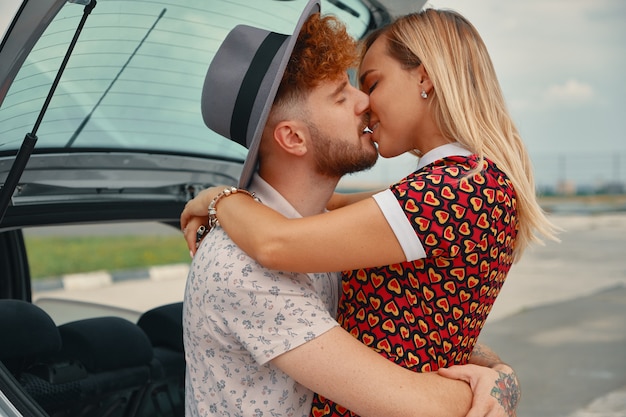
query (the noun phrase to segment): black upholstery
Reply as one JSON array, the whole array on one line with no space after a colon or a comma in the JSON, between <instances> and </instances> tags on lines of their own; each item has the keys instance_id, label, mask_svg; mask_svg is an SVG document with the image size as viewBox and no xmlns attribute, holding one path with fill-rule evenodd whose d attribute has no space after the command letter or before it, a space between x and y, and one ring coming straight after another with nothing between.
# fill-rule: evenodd
<instances>
[{"instance_id":1,"label":"black upholstery","mask_svg":"<svg viewBox=\"0 0 626 417\"><path fill-rule=\"evenodd\" d=\"M145 333L133 323L117 317L102 317L74 321L58 327L58 333L61 339L61 349L46 361L41 362L20 374L18 379L27 392L53 417L115 417L130 416L134 405L142 396L145 389L149 386L151 375L152 347Z\"/></svg>"},{"instance_id":2,"label":"black upholstery","mask_svg":"<svg viewBox=\"0 0 626 417\"><path fill-rule=\"evenodd\" d=\"M124 319L116 317L101 317L72 322L58 327L63 341L62 353L66 357L80 361L89 372L101 372L149 364L153 355L152 347L149 338L135 324Z\"/></svg>"},{"instance_id":3,"label":"black upholstery","mask_svg":"<svg viewBox=\"0 0 626 417\"><path fill-rule=\"evenodd\" d=\"M184 416L184 393L185 361L183 343L182 313L183 303L179 302L154 308L144 313L139 319L137 325L146 333L154 348L154 359L152 363L152 384L147 390L136 417L149 417L156 416L171 417Z\"/></svg>"},{"instance_id":4,"label":"black upholstery","mask_svg":"<svg viewBox=\"0 0 626 417\"><path fill-rule=\"evenodd\" d=\"M137 325L142 328L149 338L153 346L166 347L178 352L183 352L182 308L183 310L183 302L178 302L154 308L144 313L138 320Z\"/></svg>"},{"instance_id":5,"label":"black upholstery","mask_svg":"<svg viewBox=\"0 0 626 417\"><path fill-rule=\"evenodd\" d=\"M17 373L27 368L40 359L48 357L58 352L61 347L61 337L55 324L48 314L37 306L25 301L4 299L0 301L0 333L2 337L0 344L0 359L11 372Z\"/></svg>"}]
</instances>

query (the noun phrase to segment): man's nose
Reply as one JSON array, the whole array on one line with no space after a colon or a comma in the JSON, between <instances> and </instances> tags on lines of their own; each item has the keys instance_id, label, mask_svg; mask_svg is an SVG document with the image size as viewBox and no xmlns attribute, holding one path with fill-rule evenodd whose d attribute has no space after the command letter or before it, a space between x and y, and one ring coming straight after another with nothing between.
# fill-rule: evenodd
<instances>
[{"instance_id":1,"label":"man's nose","mask_svg":"<svg viewBox=\"0 0 626 417\"><path fill-rule=\"evenodd\" d=\"M357 114L360 114L364 113L369 110L369 96L361 90L354 88L355 92L357 96L357 105L356 103Z\"/></svg>"}]
</instances>

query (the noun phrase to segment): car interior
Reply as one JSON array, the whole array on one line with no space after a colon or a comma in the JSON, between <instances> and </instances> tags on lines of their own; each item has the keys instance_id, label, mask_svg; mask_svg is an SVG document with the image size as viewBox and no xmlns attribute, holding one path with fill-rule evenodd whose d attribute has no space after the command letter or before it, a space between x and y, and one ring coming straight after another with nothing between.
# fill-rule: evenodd
<instances>
[{"instance_id":1,"label":"car interior","mask_svg":"<svg viewBox=\"0 0 626 417\"><path fill-rule=\"evenodd\" d=\"M182 302L157 307L142 314L137 323L113 316L83 319L57 326L49 315L37 305L25 301L4 299L0 301L0 333L12 335L0 345L0 360L26 392L51 416L184 416L184 375L185 365L182 336Z\"/></svg>"}]
</instances>

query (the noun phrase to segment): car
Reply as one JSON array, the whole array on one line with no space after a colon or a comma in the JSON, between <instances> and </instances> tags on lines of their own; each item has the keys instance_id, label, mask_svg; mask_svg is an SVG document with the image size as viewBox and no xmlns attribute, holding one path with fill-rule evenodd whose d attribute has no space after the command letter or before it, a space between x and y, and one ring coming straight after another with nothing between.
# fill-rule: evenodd
<instances>
[{"instance_id":1,"label":"car","mask_svg":"<svg viewBox=\"0 0 626 417\"><path fill-rule=\"evenodd\" d=\"M214 184L236 184L247 150L205 128L200 111L200 97L206 71L215 51L230 29L239 23L260 26L277 32L291 33L305 1L253 0L134 0L24 0L17 3L16 12L0 43L0 284L0 416L183 416L184 360L181 317L182 299L160 304L157 298L149 308L129 311L116 305L112 296L100 302L32 297L38 283L30 275L40 258L29 253L28 235L55 225L54 233L80 228L88 239L98 230L135 230L139 234L149 234L157 227L179 235L179 216L186 202L199 191ZM390 21L389 11L375 0L323 0L322 12L338 15L356 38Z\"/></svg>"}]
</instances>

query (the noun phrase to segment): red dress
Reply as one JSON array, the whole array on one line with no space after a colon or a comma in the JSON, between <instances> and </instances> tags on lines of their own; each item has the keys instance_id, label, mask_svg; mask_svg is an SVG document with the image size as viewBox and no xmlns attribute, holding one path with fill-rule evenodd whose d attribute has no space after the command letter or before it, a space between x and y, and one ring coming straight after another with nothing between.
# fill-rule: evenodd
<instances>
[{"instance_id":1,"label":"red dress","mask_svg":"<svg viewBox=\"0 0 626 417\"><path fill-rule=\"evenodd\" d=\"M395 363L418 372L434 371L439 368L467 362L481 330L511 266L517 229L516 197L513 187L506 175L488 160L484 161L483 170L464 181L460 180L479 162L475 155L446 157L422 168L390 188L403 209L426 253L426 258L387 266L343 272L342 295L339 305L338 322L357 339ZM337 404L317 395L313 399L312 416L341 416L354 414Z\"/></svg>"}]
</instances>

